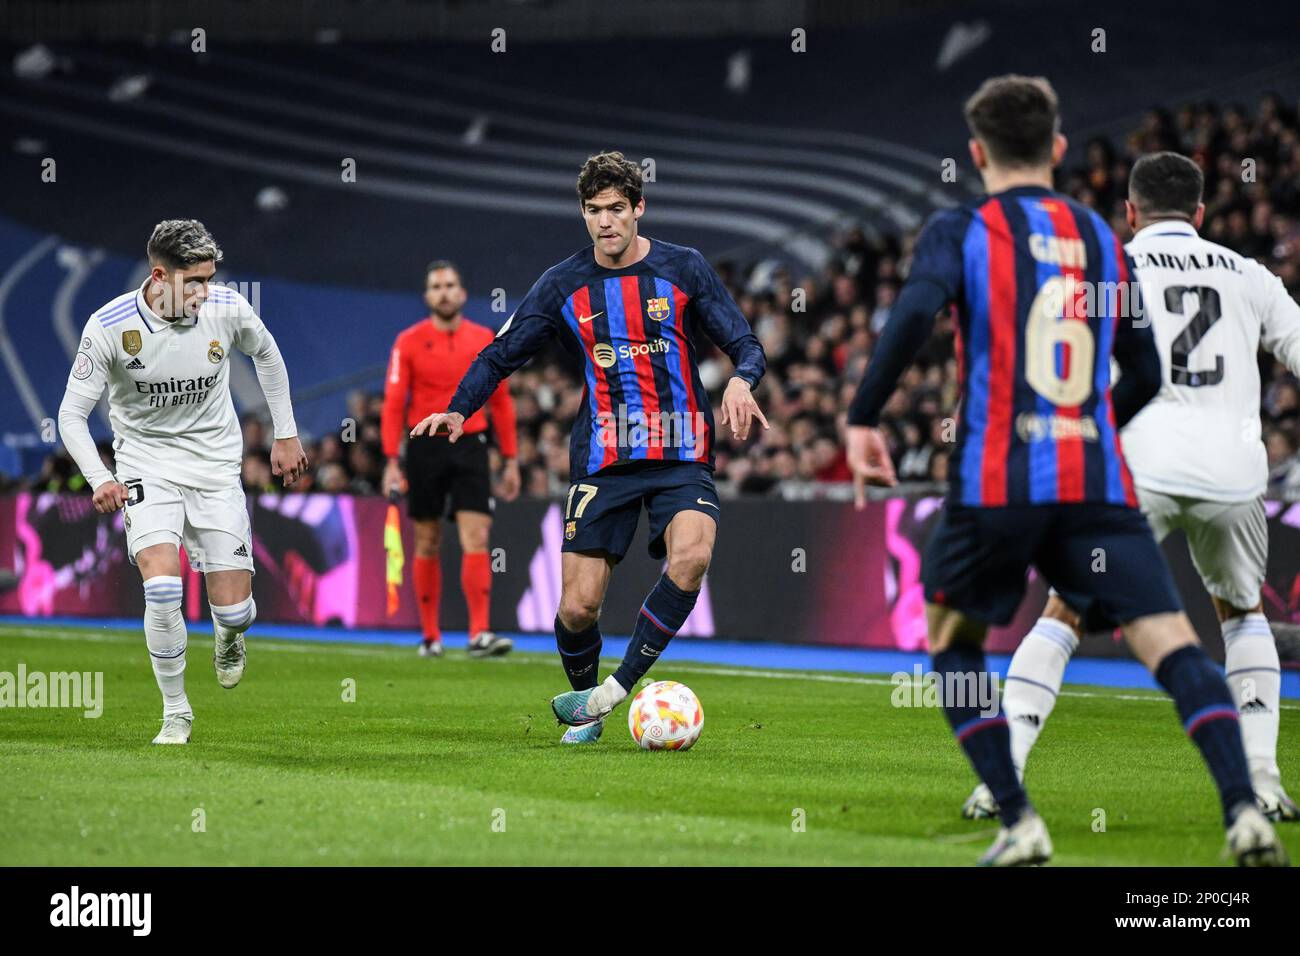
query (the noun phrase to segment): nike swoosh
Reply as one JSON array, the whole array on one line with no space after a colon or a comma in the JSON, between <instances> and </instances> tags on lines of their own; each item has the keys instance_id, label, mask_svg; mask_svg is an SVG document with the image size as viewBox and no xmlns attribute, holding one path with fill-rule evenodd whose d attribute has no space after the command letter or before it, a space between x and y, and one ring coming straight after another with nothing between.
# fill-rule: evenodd
<instances>
[{"instance_id":1,"label":"nike swoosh","mask_svg":"<svg viewBox=\"0 0 1300 956\"><path fill-rule=\"evenodd\" d=\"M591 321L595 318L603 314L603 311L586 317L579 316L577 320L581 323L586 323Z\"/></svg>"},{"instance_id":2,"label":"nike swoosh","mask_svg":"<svg viewBox=\"0 0 1300 956\"><path fill-rule=\"evenodd\" d=\"M705 500L701 498L697 498L697 503L718 509L717 505L711 502Z\"/></svg>"}]
</instances>

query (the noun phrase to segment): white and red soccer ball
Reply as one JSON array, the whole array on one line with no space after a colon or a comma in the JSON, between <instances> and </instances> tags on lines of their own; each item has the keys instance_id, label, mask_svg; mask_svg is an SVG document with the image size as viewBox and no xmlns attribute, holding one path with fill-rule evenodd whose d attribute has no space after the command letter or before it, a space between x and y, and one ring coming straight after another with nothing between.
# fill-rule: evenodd
<instances>
[{"instance_id":1,"label":"white and red soccer ball","mask_svg":"<svg viewBox=\"0 0 1300 956\"><path fill-rule=\"evenodd\" d=\"M628 720L629 729L634 740L645 750L688 750L699 739L703 726L703 709L697 696L685 685L675 681L658 681L643 688L630 705Z\"/></svg>"}]
</instances>

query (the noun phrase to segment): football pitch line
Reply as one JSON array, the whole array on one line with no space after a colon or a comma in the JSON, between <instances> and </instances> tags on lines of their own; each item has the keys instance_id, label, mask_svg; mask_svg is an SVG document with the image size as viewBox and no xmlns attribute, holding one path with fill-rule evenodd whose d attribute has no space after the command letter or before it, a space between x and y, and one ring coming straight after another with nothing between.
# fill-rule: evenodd
<instances>
[{"instance_id":1,"label":"football pitch line","mask_svg":"<svg viewBox=\"0 0 1300 956\"><path fill-rule=\"evenodd\" d=\"M866 686L912 687L917 683L905 672L906 681L892 678L848 675L799 670L780 670L709 665L685 661L678 663L668 659L664 666L676 673L772 680L786 680ZM253 639L250 643L250 652L319 654L323 651L349 656L374 657L411 656L409 650L382 646L346 647L334 642L289 642ZM51 628L2 626L0 635L46 639L108 643L135 644L141 642L138 637L123 633L61 632ZM1168 703L1168 696L1159 692L1123 693L1106 690L1077 690L1061 689L1059 696L1151 703ZM482 662L491 665L554 666L554 660L543 653L518 652L510 656ZM1282 702L1280 710L1300 711L1300 705ZM197 643L204 643L207 639L201 636ZM196 643L192 636L189 643Z\"/></svg>"}]
</instances>

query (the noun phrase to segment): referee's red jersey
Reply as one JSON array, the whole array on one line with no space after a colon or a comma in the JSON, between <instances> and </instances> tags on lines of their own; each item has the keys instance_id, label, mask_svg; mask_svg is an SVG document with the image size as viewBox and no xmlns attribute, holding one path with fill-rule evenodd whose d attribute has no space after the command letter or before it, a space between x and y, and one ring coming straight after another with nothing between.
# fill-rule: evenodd
<instances>
[{"instance_id":1,"label":"referee's red jersey","mask_svg":"<svg viewBox=\"0 0 1300 956\"><path fill-rule=\"evenodd\" d=\"M461 379L477 355L495 336L487 328L462 318L453 332L438 330L431 319L427 318L399 333L393 347L386 379L382 423L382 438L385 455L398 456L402 436L413 426L431 414L446 410ZM468 434L483 432L489 427L485 410L490 411L493 429L500 450L507 458L516 456L516 414L507 381L503 380L485 406L466 420L463 431Z\"/></svg>"}]
</instances>

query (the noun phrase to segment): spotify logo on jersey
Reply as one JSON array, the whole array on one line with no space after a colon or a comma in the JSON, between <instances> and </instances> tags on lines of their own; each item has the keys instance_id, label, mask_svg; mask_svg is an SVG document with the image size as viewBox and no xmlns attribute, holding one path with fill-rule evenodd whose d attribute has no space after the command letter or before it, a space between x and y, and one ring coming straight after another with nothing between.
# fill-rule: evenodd
<instances>
[{"instance_id":1,"label":"spotify logo on jersey","mask_svg":"<svg viewBox=\"0 0 1300 956\"><path fill-rule=\"evenodd\" d=\"M614 365L619 357L626 359L642 355L668 352L670 348L669 342L665 339L657 339L652 342L629 345L621 345L616 352L613 346L605 343L599 343L594 346L592 353L594 361L602 368L608 368Z\"/></svg>"}]
</instances>

